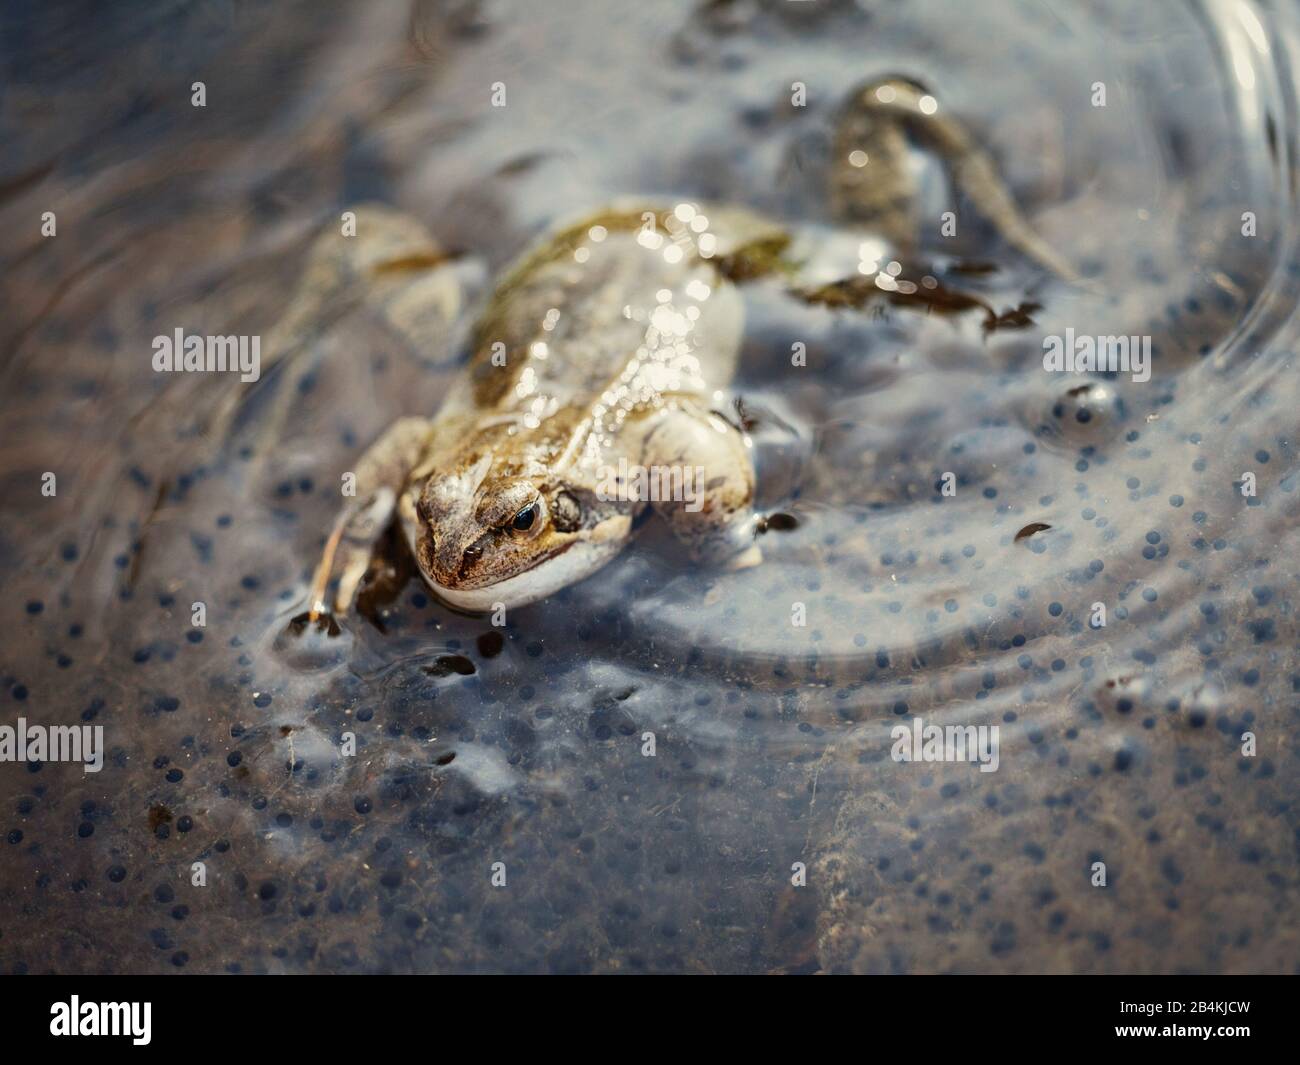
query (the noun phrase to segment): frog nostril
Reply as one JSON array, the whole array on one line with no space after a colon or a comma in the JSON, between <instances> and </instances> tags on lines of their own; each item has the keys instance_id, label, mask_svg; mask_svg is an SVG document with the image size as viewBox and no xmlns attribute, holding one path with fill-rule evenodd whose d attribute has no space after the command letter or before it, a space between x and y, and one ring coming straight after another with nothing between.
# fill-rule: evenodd
<instances>
[{"instance_id":1,"label":"frog nostril","mask_svg":"<svg viewBox=\"0 0 1300 1065\"><path fill-rule=\"evenodd\" d=\"M474 543L464 549L459 570L459 575L463 578L478 562L481 558L483 553L483 548L481 543Z\"/></svg>"}]
</instances>

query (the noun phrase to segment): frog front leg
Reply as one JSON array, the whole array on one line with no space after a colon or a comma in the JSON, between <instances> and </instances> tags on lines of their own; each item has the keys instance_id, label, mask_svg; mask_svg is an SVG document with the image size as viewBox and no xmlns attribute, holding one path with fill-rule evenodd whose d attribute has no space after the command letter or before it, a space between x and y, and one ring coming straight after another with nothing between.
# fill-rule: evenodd
<instances>
[{"instance_id":1,"label":"frog front leg","mask_svg":"<svg viewBox=\"0 0 1300 1065\"><path fill-rule=\"evenodd\" d=\"M695 560L736 569L760 563L761 551L753 541L757 521L753 510L755 477L750 439L717 414L691 402L683 402L658 414L649 426L641 447L641 498L648 500Z\"/></svg>"},{"instance_id":2,"label":"frog front leg","mask_svg":"<svg viewBox=\"0 0 1300 1065\"><path fill-rule=\"evenodd\" d=\"M390 525L400 496L412 471L419 461L432 432L431 422L418 416L398 419L361 457L354 472L356 494L348 498L330 533L313 577L307 621L316 624L331 620L334 613L345 611L351 606L361 581L369 568L376 543Z\"/></svg>"}]
</instances>

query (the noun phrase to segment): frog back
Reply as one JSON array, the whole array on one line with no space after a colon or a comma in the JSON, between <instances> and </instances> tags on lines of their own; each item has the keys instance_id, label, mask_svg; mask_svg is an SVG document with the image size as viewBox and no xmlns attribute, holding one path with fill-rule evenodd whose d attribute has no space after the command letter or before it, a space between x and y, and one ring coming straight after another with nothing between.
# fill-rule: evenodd
<instances>
[{"instance_id":1,"label":"frog back","mask_svg":"<svg viewBox=\"0 0 1300 1065\"><path fill-rule=\"evenodd\" d=\"M738 299L719 268L724 245L709 231L698 232L673 209L612 208L563 227L533 246L508 270L474 331L469 371L473 405L480 411L531 413L540 420L565 407L599 405L613 388L628 399L626 386L634 381L637 402L675 391L697 393L725 385L731 377L740 328Z\"/></svg>"}]
</instances>

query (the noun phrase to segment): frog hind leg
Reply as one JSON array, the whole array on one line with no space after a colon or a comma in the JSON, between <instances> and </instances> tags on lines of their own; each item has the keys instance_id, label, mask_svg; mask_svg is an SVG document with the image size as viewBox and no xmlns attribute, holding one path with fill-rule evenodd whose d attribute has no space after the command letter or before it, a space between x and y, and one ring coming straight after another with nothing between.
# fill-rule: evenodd
<instances>
[{"instance_id":1,"label":"frog hind leg","mask_svg":"<svg viewBox=\"0 0 1300 1065\"><path fill-rule=\"evenodd\" d=\"M252 449L254 463L259 464L278 446L303 382L321 363L320 337L342 318L359 310L375 317L417 353L446 337L464 302L463 280L454 262L417 220L381 204L362 204L350 208L355 218L355 237L331 230L318 237L308 251L296 292L281 317L265 339L260 378L275 389L267 410L260 412ZM249 393L238 389L227 396L217 410L208 432L224 443L232 434Z\"/></svg>"},{"instance_id":2,"label":"frog hind leg","mask_svg":"<svg viewBox=\"0 0 1300 1065\"><path fill-rule=\"evenodd\" d=\"M907 162L908 135L937 152L949 168L955 186L973 203L1011 246L1069 283L1080 281L1074 269L1038 235L1020 211L989 154L979 147L968 129L951 114L944 113L933 96L915 82L894 76L868 82L851 93L837 123L829 190L833 209L841 219L878 231L904 250L915 244L918 206Z\"/></svg>"},{"instance_id":3,"label":"frog hind leg","mask_svg":"<svg viewBox=\"0 0 1300 1065\"><path fill-rule=\"evenodd\" d=\"M721 416L693 403L684 403L658 415L646 434L641 455L651 504L695 560L738 570L761 562L761 551L753 541L757 522L753 510L755 476L749 440Z\"/></svg>"},{"instance_id":4,"label":"frog hind leg","mask_svg":"<svg viewBox=\"0 0 1300 1065\"><path fill-rule=\"evenodd\" d=\"M354 471L356 494L348 498L331 531L313 575L308 612L294 620L336 630L334 615L350 608L356 597L359 585L369 569L375 548L390 525L400 496L411 471L419 461L432 428L428 420L416 417L398 419L361 457Z\"/></svg>"},{"instance_id":5,"label":"frog hind leg","mask_svg":"<svg viewBox=\"0 0 1300 1065\"><path fill-rule=\"evenodd\" d=\"M915 183L909 168L909 148L906 125L894 109L885 107L876 100L875 90L881 82L864 86L852 92L836 123L829 180L831 209L838 220L879 234L894 247L906 252L914 247L919 227L919 211Z\"/></svg>"}]
</instances>

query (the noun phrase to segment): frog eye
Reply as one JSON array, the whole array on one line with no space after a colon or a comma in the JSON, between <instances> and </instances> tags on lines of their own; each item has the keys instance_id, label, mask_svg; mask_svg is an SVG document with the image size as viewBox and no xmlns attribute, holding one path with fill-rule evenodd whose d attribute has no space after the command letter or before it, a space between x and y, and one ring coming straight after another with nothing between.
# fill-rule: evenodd
<instances>
[{"instance_id":1,"label":"frog eye","mask_svg":"<svg viewBox=\"0 0 1300 1065\"><path fill-rule=\"evenodd\" d=\"M534 502L520 510L514 517L511 523L511 528L520 532L525 532L532 528L538 516L539 506Z\"/></svg>"},{"instance_id":2,"label":"frog eye","mask_svg":"<svg viewBox=\"0 0 1300 1065\"><path fill-rule=\"evenodd\" d=\"M547 525L547 509L545 503L540 497L535 497L519 509L498 528L503 528L510 534L518 538L530 539L539 535Z\"/></svg>"}]
</instances>

